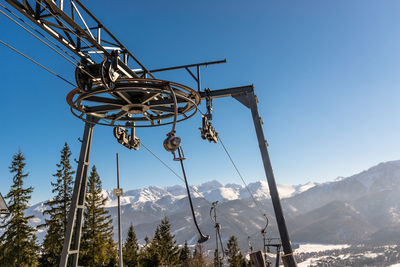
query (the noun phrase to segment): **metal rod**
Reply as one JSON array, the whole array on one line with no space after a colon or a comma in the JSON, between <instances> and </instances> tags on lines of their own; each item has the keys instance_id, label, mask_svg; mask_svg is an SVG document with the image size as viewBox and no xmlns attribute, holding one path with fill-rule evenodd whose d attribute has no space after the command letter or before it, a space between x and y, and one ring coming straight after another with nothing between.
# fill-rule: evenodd
<instances>
[{"instance_id":1,"label":"metal rod","mask_svg":"<svg viewBox=\"0 0 400 267\"><path fill-rule=\"evenodd\" d=\"M253 90L253 92L247 94L249 104L252 115L261 154L270 192L272 202L277 222L277 224L285 256L284 267L288 266L293 267L297 266L296 262L294 258L292 249L281 205L279 195L276 184L267 148L267 143L265 139L260 117L258 111L256 97Z\"/></svg>"},{"instance_id":2,"label":"metal rod","mask_svg":"<svg viewBox=\"0 0 400 267\"><path fill-rule=\"evenodd\" d=\"M120 195L119 193L117 198L118 202L118 235L119 241L118 239L119 247L119 267L123 267L123 262L122 243L122 235L121 216L121 210L120 199ZM116 153L116 158L117 176L117 187L118 191L120 189L119 174L119 160L118 153Z\"/></svg>"},{"instance_id":3,"label":"metal rod","mask_svg":"<svg viewBox=\"0 0 400 267\"><path fill-rule=\"evenodd\" d=\"M216 98L232 96L238 95L242 95L253 92L253 86L251 85L246 85L248 86L243 86L228 88L225 89L211 90L207 93L205 92L200 92L200 95L201 99L205 99L207 97Z\"/></svg>"},{"instance_id":4,"label":"metal rod","mask_svg":"<svg viewBox=\"0 0 400 267\"><path fill-rule=\"evenodd\" d=\"M279 246L275 249L277 249L276 257L276 261L275 266L278 267L279 267L279 263L280 253L280 247L282 246Z\"/></svg>"},{"instance_id":5,"label":"metal rod","mask_svg":"<svg viewBox=\"0 0 400 267\"><path fill-rule=\"evenodd\" d=\"M206 66L216 64L226 63L227 62L226 59L224 59L222 60L214 61L198 63L192 64L175 66L171 67L162 68L151 70L149 71L152 73L167 71L179 69L194 67L201 66ZM143 71L138 71L135 73L140 74L144 72L145 71L141 70Z\"/></svg>"},{"instance_id":6,"label":"metal rod","mask_svg":"<svg viewBox=\"0 0 400 267\"><path fill-rule=\"evenodd\" d=\"M60 263L58 267L66 267L68 263L68 258L72 253L71 262L71 266L76 267L78 264L79 252L83 218L87 181L87 177L89 165L90 153L94 123L94 119L90 116L85 124L85 125L79 160L76 175L68 218Z\"/></svg>"},{"instance_id":7,"label":"metal rod","mask_svg":"<svg viewBox=\"0 0 400 267\"><path fill-rule=\"evenodd\" d=\"M195 226L200 236L198 240L198 243L201 243L207 241L209 238L209 236L202 233L199 227L194 210L190 192L189 187L186 176L186 174L183 163L183 153L181 152L182 148L180 147L176 150L178 150L179 159L185 183L187 193L190 206L193 219Z\"/></svg>"},{"instance_id":8,"label":"metal rod","mask_svg":"<svg viewBox=\"0 0 400 267\"><path fill-rule=\"evenodd\" d=\"M198 65L196 66L197 74L197 88L199 93L201 90L201 83L200 70L200 66ZM226 63L226 60L225 61Z\"/></svg>"}]
</instances>

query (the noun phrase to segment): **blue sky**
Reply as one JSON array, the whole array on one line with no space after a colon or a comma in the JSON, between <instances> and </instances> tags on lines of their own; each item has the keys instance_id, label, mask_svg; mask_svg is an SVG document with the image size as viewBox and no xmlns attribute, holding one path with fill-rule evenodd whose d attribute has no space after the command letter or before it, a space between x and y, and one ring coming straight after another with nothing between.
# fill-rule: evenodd
<instances>
[{"instance_id":1,"label":"blue sky","mask_svg":"<svg viewBox=\"0 0 400 267\"><path fill-rule=\"evenodd\" d=\"M399 24L400 1L318 1L240 1L234 0L204 1L106 1L84 1L91 11L150 69L226 58L228 63L202 69L202 86L216 89L253 84L260 101L259 110L264 122L264 131L270 146L270 155L277 182L285 184L297 184L313 181L321 182L362 171L380 162L399 159L400 143L400 89L400 45ZM65 96L73 88L1 45L2 125L0 163L1 193L6 194L11 183L11 176L8 171L12 155L20 148L27 158L27 169L30 173L27 184L35 187L32 203L51 197L50 183L53 179L61 148L66 140L70 145L75 159L79 157L80 144L77 139L82 136L83 123L70 113ZM109 189L115 187L115 153L120 152L121 184L126 190L153 185L171 185L182 183L143 149L130 152L115 141L110 127L95 126L91 163L95 163L103 182L103 187ZM239 167L247 182L265 179L251 118L250 112L233 99L216 99L214 103L214 124ZM197 116L178 125L177 133L183 140L188 177L193 185L213 179L226 183L241 183L220 145L210 144L202 140L199 135L200 117ZM9 43L72 81L74 67L4 17L0 15L0 39ZM162 147L162 141L169 130L167 126L158 128L139 129L136 134L148 146L178 171L178 165ZM156 76L194 86L185 73L178 71Z\"/></svg>"}]
</instances>

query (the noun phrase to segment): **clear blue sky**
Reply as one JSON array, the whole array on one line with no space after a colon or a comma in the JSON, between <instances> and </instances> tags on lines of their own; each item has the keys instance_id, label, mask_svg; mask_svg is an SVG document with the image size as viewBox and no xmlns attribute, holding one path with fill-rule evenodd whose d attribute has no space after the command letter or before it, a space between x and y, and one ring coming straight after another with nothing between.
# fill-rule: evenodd
<instances>
[{"instance_id":1,"label":"clear blue sky","mask_svg":"<svg viewBox=\"0 0 400 267\"><path fill-rule=\"evenodd\" d=\"M214 89L253 84L260 101L259 107L264 123L264 131L270 145L270 154L277 182L285 184L297 184L313 181L321 182L341 176L348 176L383 161L400 159L400 2L396 0L376 1L365 0L353 1L340 0L334 1L307 0L303 1L239 1L235 0L203 1L119 1L83 1L88 7L148 68L154 68L227 58L228 64L208 67L202 71L203 86ZM12 155L20 148L26 156L29 175L26 183L35 187L32 203L51 197L50 186L63 143L69 142L75 159L79 157L80 144L76 139L82 136L83 123L70 113L64 97L72 87L1 45L1 59L2 125L0 163L1 192L5 194L10 189L11 177L8 171ZM91 162L97 165L105 189L115 187L115 153L120 152L121 183L125 190L153 185L171 185L181 183L145 150L129 151L117 143L109 127L95 126ZM214 124L248 182L265 178L249 111L232 99L219 99L214 101ZM200 116L178 125L177 134L182 137L188 175L191 183L196 184L213 179L226 183L241 183L219 144L209 144L201 139L199 134ZM4 17L0 15L0 39L11 44L69 79L73 80L74 67ZM170 127L137 130L137 135L162 158L179 171L177 164L162 147L162 142ZM157 76L194 86L183 71Z\"/></svg>"}]
</instances>

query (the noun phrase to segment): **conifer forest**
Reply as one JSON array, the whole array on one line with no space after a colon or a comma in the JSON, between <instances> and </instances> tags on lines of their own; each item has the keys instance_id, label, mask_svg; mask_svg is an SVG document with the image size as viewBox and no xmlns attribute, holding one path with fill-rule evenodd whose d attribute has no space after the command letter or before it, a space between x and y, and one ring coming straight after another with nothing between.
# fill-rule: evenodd
<instances>
[{"instance_id":1,"label":"conifer forest","mask_svg":"<svg viewBox=\"0 0 400 267\"><path fill-rule=\"evenodd\" d=\"M59 265L67 218L73 188L73 168L71 162L71 150L66 142L61 150L59 163L54 167L53 182L51 183L53 196L49 201L45 202L46 208L43 213L47 218L44 223L35 227L30 226L29 221L33 217L24 215L34 188L24 186L25 181L29 178L29 169L26 165L26 160L22 151L18 151L13 157L9 169L13 184L5 197L9 211L1 220L0 229L2 233L0 237L0 267L16 266L23 267L54 267ZM124 266L130 267L139 266L147 267L158 266L176 266L189 267L222 266L222 260L209 255L200 244L190 248L187 243L178 246L175 240L175 236L171 234L169 219L165 216L154 233L150 233L145 239L145 244L138 244L132 221L123 244L123 258ZM102 187L101 179L97 172L97 167L93 165L88 178L81 248L80 246L79 266L98 267L107 267L118 266L118 247L113 237L113 227L111 217L104 207L105 201L101 193ZM250 266L238 247L236 236L232 236L226 246L227 266L238 267ZM46 234L42 243L38 242L36 235L37 229L46 229Z\"/></svg>"}]
</instances>

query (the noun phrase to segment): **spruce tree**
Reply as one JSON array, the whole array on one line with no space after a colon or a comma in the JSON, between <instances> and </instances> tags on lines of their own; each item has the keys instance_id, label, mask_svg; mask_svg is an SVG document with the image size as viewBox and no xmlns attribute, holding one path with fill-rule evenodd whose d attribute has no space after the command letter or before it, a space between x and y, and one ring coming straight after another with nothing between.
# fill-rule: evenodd
<instances>
[{"instance_id":1,"label":"spruce tree","mask_svg":"<svg viewBox=\"0 0 400 267\"><path fill-rule=\"evenodd\" d=\"M208 260L206 256L204 254L204 249L202 245L201 244L197 244L193 253L193 257L191 261L190 266L197 267L206 267L208 264Z\"/></svg>"},{"instance_id":2,"label":"spruce tree","mask_svg":"<svg viewBox=\"0 0 400 267\"><path fill-rule=\"evenodd\" d=\"M170 229L170 224L166 216L161 220L161 224L157 228L155 232L154 241L155 241L160 258L160 264L170 266L175 266L179 264L179 249L174 238L175 236L171 234Z\"/></svg>"},{"instance_id":3,"label":"spruce tree","mask_svg":"<svg viewBox=\"0 0 400 267\"><path fill-rule=\"evenodd\" d=\"M144 240L145 240L145 245L143 249L139 251L138 262L139 262L138 266L143 267L150 267L159 266L160 264L160 254L158 253L158 249L157 244L154 238L149 238L146 236Z\"/></svg>"},{"instance_id":4,"label":"spruce tree","mask_svg":"<svg viewBox=\"0 0 400 267\"><path fill-rule=\"evenodd\" d=\"M226 254L228 258L228 262L230 267L245 267L247 266L246 261L243 256L238 246L237 239L235 236L231 236L227 244L227 247Z\"/></svg>"},{"instance_id":5,"label":"spruce tree","mask_svg":"<svg viewBox=\"0 0 400 267\"><path fill-rule=\"evenodd\" d=\"M0 229L6 229L0 237L0 262L1 266L26 267L37 266L37 257L39 248L36 241L35 229L28 224L29 219L33 218L33 216L25 216L24 212L28 207L29 200L33 191L33 187L23 188L24 179L28 176L24 169L26 164L24 156L20 150L18 153L14 155L9 169L11 174L15 174L12 179L13 183L9 192L5 197L8 201L9 214L4 217Z\"/></svg>"},{"instance_id":6,"label":"spruce tree","mask_svg":"<svg viewBox=\"0 0 400 267\"><path fill-rule=\"evenodd\" d=\"M56 165L58 169L54 175L56 181L51 183L53 188L51 193L55 193L55 197L45 203L49 208L42 213L47 216L48 214L49 218L45 220L45 224L42 227L46 226L48 229L42 245L42 254L40 260L41 266L45 266L54 267L58 266L61 254L64 237L67 224L67 219L72 196L73 186L73 179L72 175L75 173L72 168L70 161L71 152L67 143L65 143L63 148L61 151L61 155L60 162Z\"/></svg>"},{"instance_id":7,"label":"spruce tree","mask_svg":"<svg viewBox=\"0 0 400 267\"><path fill-rule=\"evenodd\" d=\"M102 192L101 181L95 166L93 166L88 180L84 216L84 222L82 230L82 235L80 253L80 265L87 267L95 267L112 266L116 261L116 251L113 239L113 229L111 217L105 209L104 207L106 199L102 197Z\"/></svg>"},{"instance_id":8,"label":"spruce tree","mask_svg":"<svg viewBox=\"0 0 400 267\"><path fill-rule=\"evenodd\" d=\"M185 243L183 247L181 248L180 253L180 257L179 255L180 262L182 267L188 267L190 266L191 256L190 250L188 246L187 241L185 241Z\"/></svg>"},{"instance_id":9,"label":"spruce tree","mask_svg":"<svg viewBox=\"0 0 400 267\"><path fill-rule=\"evenodd\" d=\"M123 257L124 265L128 267L134 267L137 265L138 259L138 244L135 232L134 231L133 225L131 224L128 230L126 241L123 248Z\"/></svg>"}]
</instances>

